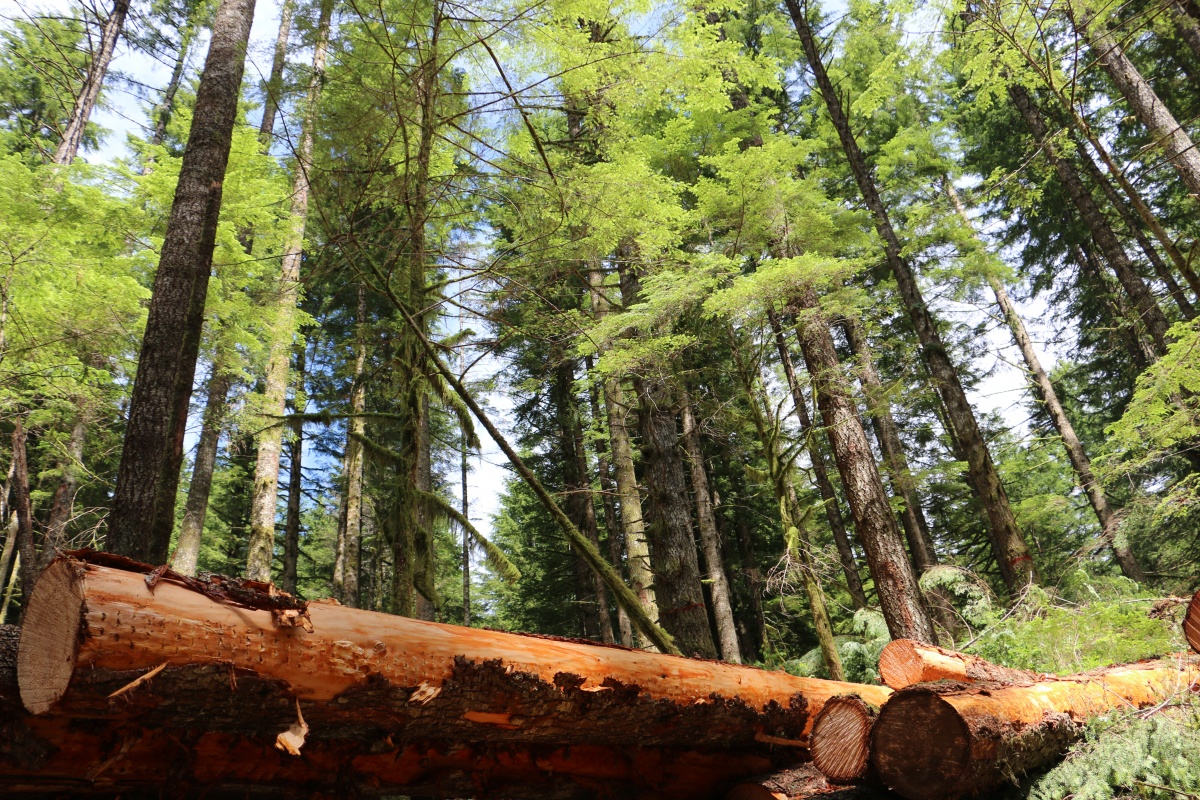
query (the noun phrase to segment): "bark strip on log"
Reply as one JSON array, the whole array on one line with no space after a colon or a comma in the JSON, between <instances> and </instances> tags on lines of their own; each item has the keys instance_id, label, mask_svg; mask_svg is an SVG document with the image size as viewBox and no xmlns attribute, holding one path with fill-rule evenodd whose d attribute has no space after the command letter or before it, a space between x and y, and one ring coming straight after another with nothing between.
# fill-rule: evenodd
<instances>
[{"instance_id":1,"label":"bark strip on log","mask_svg":"<svg viewBox=\"0 0 1200 800\"><path fill-rule=\"evenodd\" d=\"M895 693L884 706L871 733L871 761L884 784L909 800L949 800L979 794L1057 759L1080 733L1085 720L1117 708L1144 708L1196 688L1200 664L1192 659L1184 661L1165 660L1104 669L1067 678L1043 680L1024 687L999 684L920 684Z\"/></svg>"},{"instance_id":2,"label":"bark strip on log","mask_svg":"<svg viewBox=\"0 0 1200 800\"><path fill-rule=\"evenodd\" d=\"M895 690L921 683L945 680L967 683L996 682L1014 685L1027 685L1044 677L1034 672L1009 668L994 664L976 656L953 651L907 639L898 639L890 642L884 647L879 659L879 673L884 684Z\"/></svg>"},{"instance_id":3,"label":"bark strip on log","mask_svg":"<svg viewBox=\"0 0 1200 800\"><path fill-rule=\"evenodd\" d=\"M833 783L848 783L865 779L869 770L870 742L870 733L878 713L877 708L870 706L855 694L830 698L815 719L811 736L810 752L816 767Z\"/></svg>"},{"instance_id":4,"label":"bark strip on log","mask_svg":"<svg viewBox=\"0 0 1200 800\"><path fill-rule=\"evenodd\" d=\"M770 754L773 740L802 741L825 700L853 692L878 705L890 695L889 689L805 678L751 668L549 638L451 626L319 603L307 606L313 632L286 623L299 609L256 609L243 599L237 606L175 582L159 581L152 589L141 572L66 558L52 564L34 590L18 656L21 697L29 711L100 718L113 714L107 695L165 660L170 665L151 682L122 697L120 713L153 724L273 737L294 722L297 698L314 737L340 735L361 739L402 730L405 741L637 744L645 747L740 748ZM284 598L272 596L267 605L286 606Z\"/></svg>"}]
</instances>

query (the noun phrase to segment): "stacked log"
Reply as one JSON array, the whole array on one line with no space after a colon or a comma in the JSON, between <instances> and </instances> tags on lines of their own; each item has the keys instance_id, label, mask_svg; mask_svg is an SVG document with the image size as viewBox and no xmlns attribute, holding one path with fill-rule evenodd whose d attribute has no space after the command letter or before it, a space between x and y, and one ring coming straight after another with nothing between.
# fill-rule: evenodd
<instances>
[{"instance_id":1,"label":"stacked log","mask_svg":"<svg viewBox=\"0 0 1200 800\"><path fill-rule=\"evenodd\" d=\"M880 676L886 686L895 690L920 683L948 680L967 683L996 682L1017 685L1027 685L1042 678L1038 673L999 666L973 655L948 650L909 639L898 639L888 643L881 653L879 661Z\"/></svg>"},{"instance_id":2,"label":"stacked log","mask_svg":"<svg viewBox=\"0 0 1200 800\"><path fill-rule=\"evenodd\" d=\"M47 569L32 593L21 635L17 669L21 701L31 714L18 738L49 743L63 759L0 759L0 791L36 783L37 776L118 787L178 774L188 781L228 788L297 785L333 792L339 780L362 794L414 794L455 797L478 793L481 785L497 797L593 796L599 784L625 796L713 797L738 780L803 761L812 719L830 697L851 693L881 704L890 690L572 641L450 626L320 603L304 604L250 582L201 582L108 556L59 559ZM273 747L278 735L299 729L299 759Z\"/></svg>"}]
</instances>

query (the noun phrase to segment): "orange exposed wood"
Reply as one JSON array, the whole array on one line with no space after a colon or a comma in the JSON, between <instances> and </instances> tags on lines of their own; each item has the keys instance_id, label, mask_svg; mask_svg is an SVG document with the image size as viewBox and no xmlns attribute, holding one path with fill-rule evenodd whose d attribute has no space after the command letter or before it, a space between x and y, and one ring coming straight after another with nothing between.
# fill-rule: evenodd
<instances>
[{"instance_id":1,"label":"orange exposed wood","mask_svg":"<svg viewBox=\"0 0 1200 800\"><path fill-rule=\"evenodd\" d=\"M1183 626L1186 639L1191 647L1195 652L1200 653L1200 592L1196 592L1189 604L1184 620Z\"/></svg>"},{"instance_id":2,"label":"orange exposed wood","mask_svg":"<svg viewBox=\"0 0 1200 800\"><path fill-rule=\"evenodd\" d=\"M1058 759L1088 718L1119 708L1145 708L1193 690L1200 675L1198 662L1191 657L1110 668L1067 678L1042 680L1025 686L922 684L898 691L884 706L871 734L871 760L884 784L910 800L946 800L974 795L1000 785L1011 775L1019 775Z\"/></svg>"},{"instance_id":3,"label":"orange exposed wood","mask_svg":"<svg viewBox=\"0 0 1200 800\"><path fill-rule=\"evenodd\" d=\"M869 766L869 746L871 730L879 710L869 705L856 695L834 697L827 702L815 719L811 738L810 750L815 766L833 783L846 783L858 781L866 777Z\"/></svg>"},{"instance_id":4,"label":"orange exposed wood","mask_svg":"<svg viewBox=\"0 0 1200 800\"><path fill-rule=\"evenodd\" d=\"M879 661L880 676L885 684L892 689L899 689L919 683L946 680L970 683L996 681L1008 683L1031 683L1039 678L1037 673L1009 668L996 665L976 656L948 650L909 639L898 639L888 643L882 651Z\"/></svg>"}]
</instances>

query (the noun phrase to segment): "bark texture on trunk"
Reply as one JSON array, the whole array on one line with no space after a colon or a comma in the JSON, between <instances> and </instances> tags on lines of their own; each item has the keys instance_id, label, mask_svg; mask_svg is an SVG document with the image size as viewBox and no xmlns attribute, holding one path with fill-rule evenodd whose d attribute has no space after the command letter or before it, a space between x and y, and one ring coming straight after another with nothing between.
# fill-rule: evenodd
<instances>
[{"instance_id":1,"label":"bark texture on trunk","mask_svg":"<svg viewBox=\"0 0 1200 800\"><path fill-rule=\"evenodd\" d=\"M1094 19L1090 13L1075 16L1068 5L1068 14L1072 16L1076 28L1085 39L1100 63L1138 118L1149 131L1193 196L1200 197L1200 155L1188 134L1125 53L1102 20Z\"/></svg>"},{"instance_id":2,"label":"bark texture on trunk","mask_svg":"<svg viewBox=\"0 0 1200 800\"><path fill-rule=\"evenodd\" d=\"M1134 556L1125 537L1120 532L1118 522L1102 486L1092 471L1089 457L1068 416L1046 371L1042 365L1031 338L1002 281L993 274L988 276L988 281L1009 331L1025 362L1027 375L1061 439L1080 485L1087 496L1101 527L1101 539L1113 552L1123 575L1139 583L1145 583L1146 576ZM964 225L975 236L973 224L952 184L946 179L945 189Z\"/></svg>"},{"instance_id":3,"label":"bark texture on trunk","mask_svg":"<svg viewBox=\"0 0 1200 800\"><path fill-rule=\"evenodd\" d=\"M344 471L346 484L334 575L334 594L342 603L354 607L359 606L359 581L364 474L363 446L361 439L365 432L365 371L367 351L367 336L368 314L365 283L359 282L358 290L356 325L356 351L350 401L351 418L347 422L347 433L344 456Z\"/></svg>"},{"instance_id":4,"label":"bark texture on trunk","mask_svg":"<svg viewBox=\"0 0 1200 800\"><path fill-rule=\"evenodd\" d=\"M936 638L880 476L845 375L838 360L834 343L814 290L809 287L796 294L796 301L803 315L800 325L802 349L848 501L890 633L895 638L911 638L933 643Z\"/></svg>"},{"instance_id":5,"label":"bark texture on trunk","mask_svg":"<svg viewBox=\"0 0 1200 800\"><path fill-rule=\"evenodd\" d=\"M1010 590L1014 592L1038 579L1033 559L1017 523L998 473L963 387L920 288L914 270L902 252L902 247L863 154L856 140L838 94L824 67L818 46L799 0L785 0L788 10L863 199L875 219L875 226L882 242L889 267L897 283L899 293L921 345L922 358L945 405L968 466L968 480L984 507L1000 571Z\"/></svg>"},{"instance_id":6,"label":"bark texture on trunk","mask_svg":"<svg viewBox=\"0 0 1200 800\"><path fill-rule=\"evenodd\" d=\"M314 738L348 737L365 744L402 726L406 741L713 748L768 754L780 746L801 747L815 714L834 695L857 694L876 706L892 694L888 688L796 677L784 673L559 639L452 626L321 603L306 604L251 581L179 579L171 573L96 554L89 563L71 558L57 560L42 576L31 599L17 657L21 702L30 713L69 717L136 717L143 726L160 724L246 735L276 734L294 721L297 700ZM108 696L144 672L165 663L165 669L123 693L122 703L114 708ZM245 691L255 702L234 702Z\"/></svg>"},{"instance_id":7,"label":"bark texture on trunk","mask_svg":"<svg viewBox=\"0 0 1200 800\"><path fill-rule=\"evenodd\" d=\"M85 80L76 99L68 125L52 159L53 163L66 166L72 163L82 142L85 130L101 90L130 6L129 0L115 0L113 8L104 24L98 50L94 55Z\"/></svg>"},{"instance_id":8,"label":"bark texture on trunk","mask_svg":"<svg viewBox=\"0 0 1200 800\"><path fill-rule=\"evenodd\" d=\"M61 476L52 501L43 547L39 559L39 570L44 568L53 558L58 550L64 547L66 540L66 529L73 516L75 495L78 489L79 474L83 468L84 448L88 423L81 408L71 428L66 448L65 458L60 461Z\"/></svg>"},{"instance_id":9,"label":"bark texture on trunk","mask_svg":"<svg viewBox=\"0 0 1200 800\"><path fill-rule=\"evenodd\" d=\"M621 573L621 565L625 557L625 539L616 509L616 491L604 439L604 428L601 415L598 388L595 381L590 381L588 392L591 416L594 428L598 478L600 486L605 529L607 533L609 559L617 571ZM627 612L617 605L618 629L621 645L633 647L633 630ZM584 362L587 372L590 376L595 368L589 355Z\"/></svg>"},{"instance_id":10,"label":"bark texture on trunk","mask_svg":"<svg viewBox=\"0 0 1200 800\"><path fill-rule=\"evenodd\" d=\"M176 549L169 562L175 571L188 576L194 576L196 572L220 439L228 406L228 397L232 384L232 377L218 364L214 364L214 371L209 381L208 394L182 523Z\"/></svg>"},{"instance_id":11,"label":"bark texture on trunk","mask_svg":"<svg viewBox=\"0 0 1200 800\"><path fill-rule=\"evenodd\" d=\"M840 504L829 475L826 457L808 411L807 402L799 382L792 357L778 317L773 310L768 310L768 319L774 333L777 349L793 401L793 407L800 425L800 433L806 440L815 482L822 500L824 512L834 538L839 555L839 559L851 599L856 609L866 608L867 599L855 560L849 536L843 521Z\"/></svg>"},{"instance_id":12,"label":"bark texture on trunk","mask_svg":"<svg viewBox=\"0 0 1200 800\"><path fill-rule=\"evenodd\" d=\"M301 140L297 154L296 172L291 201L289 233L284 247L276 312L269 351L262 406L264 415L281 417L285 414L290 362L294 344L296 307L299 299L300 273L311 184L312 152L318 105L323 84L333 0L322 0ZM274 547L279 468L282 447L283 425L269 423L258 437L251 506L251 526L246 575L252 580L270 581Z\"/></svg>"},{"instance_id":13,"label":"bark texture on trunk","mask_svg":"<svg viewBox=\"0 0 1200 800\"><path fill-rule=\"evenodd\" d=\"M726 574L719 533L717 527L699 433L690 398L685 390L682 396L681 412L683 429L683 445L688 458L693 494L695 501L702 553L713 605L717 636L722 659L736 664L742 661L732 607L731 591Z\"/></svg>"},{"instance_id":14,"label":"bark texture on trunk","mask_svg":"<svg viewBox=\"0 0 1200 800\"><path fill-rule=\"evenodd\" d=\"M1049 138L1049 131L1040 111L1025 88L1012 83L1008 89L1009 95L1036 141L1050 162L1083 222L1129 298L1133 303L1138 315L1154 342L1156 355L1160 356L1166 352L1168 323L1152 294L1136 270L1109 223L1072 164L1059 153Z\"/></svg>"},{"instance_id":15,"label":"bark texture on trunk","mask_svg":"<svg viewBox=\"0 0 1200 800\"><path fill-rule=\"evenodd\" d=\"M1039 679L1038 673L999 666L978 657L907 639L896 639L886 644L879 658L880 679L891 689L900 689L917 684L944 680L968 683L1002 682L1011 685L1027 685Z\"/></svg>"},{"instance_id":16,"label":"bark texture on trunk","mask_svg":"<svg viewBox=\"0 0 1200 800\"><path fill-rule=\"evenodd\" d=\"M130 406L129 418L109 521L107 544L109 550L161 564L166 558L170 541L153 532L163 467L170 450L176 404L181 385L190 390L195 372L195 359L184 358L183 347L194 307L204 308L221 200L221 189L229 154L249 34L254 12L254 0L222 0L214 20L212 40L197 92L195 116L185 152L157 271Z\"/></svg>"},{"instance_id":17,"label":"bark texture on trunk","mask_svg":"<svg viewBox=\"0 0 1200 800\"><path fill-rule=\"evenodd\" d=\"M909 800L948 800L980 794L1058 759L1082 733L1086 720L1116 709L1145 708L1190 689L1200 675L1200 668L1193 662L1161 661L1109 668L1062 679L1049 679L1022 686L987 684L965 687L955 683L922 684L899 691L885 703L871 736L871 760L884 784Z\"/></svg>"}]
</instances>

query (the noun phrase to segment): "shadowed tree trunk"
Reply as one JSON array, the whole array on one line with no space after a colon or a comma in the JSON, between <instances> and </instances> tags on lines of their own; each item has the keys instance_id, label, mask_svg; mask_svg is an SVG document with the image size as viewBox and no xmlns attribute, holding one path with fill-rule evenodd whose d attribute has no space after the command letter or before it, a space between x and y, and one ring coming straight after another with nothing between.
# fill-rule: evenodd
<instances>
[{"instance_id":1,"label":"shadowed tree trunk","mask_svg":"<svg viewBox=\"0 0 1200 800\"><path fill-rule=\"evenodd\" d=\"M1155 92L1107 29L1103 20L1098 20L1090 13L1076 14L1068 2L1067 11L1076 29L1085 39L1100 63L1138 118L1149 131L1193 196L1200 197L1200 155L1186 131Z\"/></svg>"},{"instance_id":2,"label":"shadowed tree trunk","mask_svg":"<svg viewBox=\"0 0 1200 800\"><path fill-rule=\"evenodd\" d=\"M1104 258L1109 264L1125 292L1133 303L1142 322L1154 342L1157 358L1166 352L1168 323L1153 296L1137 272L1109 223L1072 164L1060 155L1049 137L1049 132L1040 111L1025 88L1011 83L1007 92L1050 163Z\"/></svg>"},{"instance_id":3,"label":"shadowed tree trunk","mask_svg":"<svg viewBox=\"0 0 1200 800\"><path fill-rule=\"evenodd\" d=\"M285 520L285 528L281 588L291 594L295 594L297 585L302 492L303 488L303 422L294 424L294 436L288 443L289 466L289 478ZM293 402L293 411L301 414L305 412L306 347L302 345L298 350L296 372L298 380L295 398Z\"/></svg>"},{"instance_id":4,"label":"shadowed tree trunk","mask_svg":"<svg viewBox=\"0 0 1200 800\"><path fill-rule=\"evenodd\" d=\"M358 577L360 566L361 540L361 516L363 504L363 447L361 439L365 431L365 371L367 343L367 310L366 285L359 281L357 293L356 330L356 350L350 400L350 418L347 422L347 437L345 443L343 470L346 484L336 552L333 582L334 594L343 604L355 607L359 606L359 592Z\"/></svg>"},{"instance_id":5,"label":"shadowed tree trunk","mask_svg":"<svg viewBox=\"0 0 1200 800\"><path fill-rule=\"evenodd\" d=\"M821 447L817 432L813 425L802 390L797 377L793 360L776 313L768 309L768 319L773 331L777 349L793 401L794 411L800 424L801 434L806 440L815 482L822 500L823 508L837 547L839 559L851 599L856 609L867 608L867 599L857 567L849 536L843 521L840 504L829 476L825 452Z\"/></svg>"},{"instance_id":6,"label":"shadowed tree trunk","mask_svg":"<svg viewBox=\"0 0 1200 800\"><path fill-rule=\"evenodd\" d=\"M742 661L732 607L731 591L726 574L703 454L698 427L687 390L681 390L681 411L683 430L682 440L688 459L701 544L716 624L717 637L722 659L734 663Z\"/></svg>"},{"instance_id":7,"label":"shadowed tree trunk","mask_svg":"<svg viewBox=\"0 0 1200 800\"><path fill-rule=\"evenodd\" d=\"M627 558L630 586L653 621L657 619L658 613L649 556L649 547L646 536L641 497L636 475L633 447L630 440L629 425L630 409L620 379L606 376L603 383L604 403L615 476L616 491ZM598 322L609 313L610 305L603 288L603 277L598 269L593 269L589 274L593 315ZM652 649L653 645L639 632L635 632L639 647Z\"/></svg>"},{"instance_id":8,"label":"shadowed tree trunk","mask_svg":"<svg viewBox=\"0 0 1200 800\"><path fill-rule=\"evenodd\" d=\"M76 156L108 70L129 9L129 0L115 0L113 8L104 24L98 50L94 55L85 80L76 99L67 127L52 159L53 163L64 166L72 163Z\"/></svg>"},{"instance_id":9,"label":"shadowed tree trunk","mask_svg":"<svg viewBox=\"0 0 1200 800\"><path fill-rule=\"evenodd\" d=\"M866 160L856 140L838 94L824 67L819 49L799 0L786 0L786 5L800 39L806 57L863 199L875 220L875 226L883 245L887 263L897 283L898 291L920 343L922 358L946 407L967 461L967 479L984 506L995 551L1006 584L1013 593L1038 578L1032 556L1017 523L998 473L963 387L920 288L914 270L903 254L901 242L893 227Z\"/></svg>"},{"instance_id":10,"label":"shadowed tree trunk","mask_svg":"<svg viewBox=\"0 0 1200 800\"><path fill-rule=\"evenodd\" d=\"M1195 58L1200 62L1200 23L1188 13L1185 3L1180 0L1168 0L1167 7L1169 13L1181 38L1192 52Z\"/></svg>"},{"instance_id":11,"label":"shadowed tree trunk","mask_svg":"<svg viewBox=\"0 0 1200 800\"><path fill-rule=\"evenodd\" d=\"M883 613L893 638L909 638L928 643L936 643L932 625L924 607L916 576L904 548L898 528L845 375L838 359L833 339L814 290L806 286L795 298L801 314L799 325L802 350L858 534L864 549Z\"/></svg>"},{"instance_id":12,"label":"shadowed tree trunk","mask_svg":"<svg viewBox=\"0 0 1200 800\"><path fill-rule=\"evenodd\" d=\"M1134 581L1144 584L1146 576L1137 562L1127 542L1120 532L1118 522L1102 486L1093 473L1087 453L1073 427L1046 371L1042 366L1031 339L1002 281L993 274L988 274L988 280L1005 321L1026 365L1027 377L1046 410L1063 443L1076 474L1077 481L1087 495L1101 527L1101 539L1112 549L1123 574ZM966 228L975 236L974 226L953 185L947 179L944 183L946 192Z\"/></svg>"},{"instance_id":13,"label":"shadowed tree trunk","mask_svg":"<svg viewBox=\"0 0 1200 800\"><path fill-rule=\"evenodd\" d=\"M297 159L290 214L291 227L284 249L276 313L270 344L262 407L265 416L282 417L285 413L290 361L295 331L295 319L310 189L314 132L324 73L333 0L322 0L304 122ZM250 539L246 575L253 580L270 581L274 545L278 482L283 425L269 423L258 438L258 451L253 485Z\"/></svg>"},{"instance_id":14,"label":"shadowed tree trunk","mask_svg":"<svg viewBox=\"0 0 1200 800\"><path fill-rule=\"evenodd\" d=\"M231 377L218 360L214 365L208 388L208 393L184 515L176 548L170 562L173 570L184 575L195 576L211 489L218 448L228 404L228 395L232 385Z\"/></svg>"},{"instance_id":15,"label":"shadowed tree trunk","mask_svg":"<svg viewBox=\"0 0 1200 800\"><path fill-rule=\"evenodd\" d=\"M1124 294L1119 287L1111 284L1112 279L1102 268L1098 258L1091 249L1081 244L1072 245L1072 256L1082 275L1097 287L1109 320L1108 328L1118 333L1132 365L1137 372L1142 372L1157 359L1153 343L1149 340L1139 317L1135 311L1129 307Z\"/></svg>"},{"instance_id":16,"label":"shadowed tree trunk","mask_svg":"<svg viewBox=\"0 0 1200 800\"><path fill-rule=\"evenodd\" d=\"M170 540L153 527L161 493L173 501L176 484L162 488L160 479L170 454L179 394L190 391L195 372L195 357L187 358L184 346L189 339L200 335L188 326L200 327L192 309L205 305L221 199L221 188L229 155L249 34L254 12L254 0L223 0L214 19L212 40L197 92L194 117L162 248L130 404L128 423L109 521L107 547L111 551L153 563L164 563Z\"/></svg>"}]
</instances>

